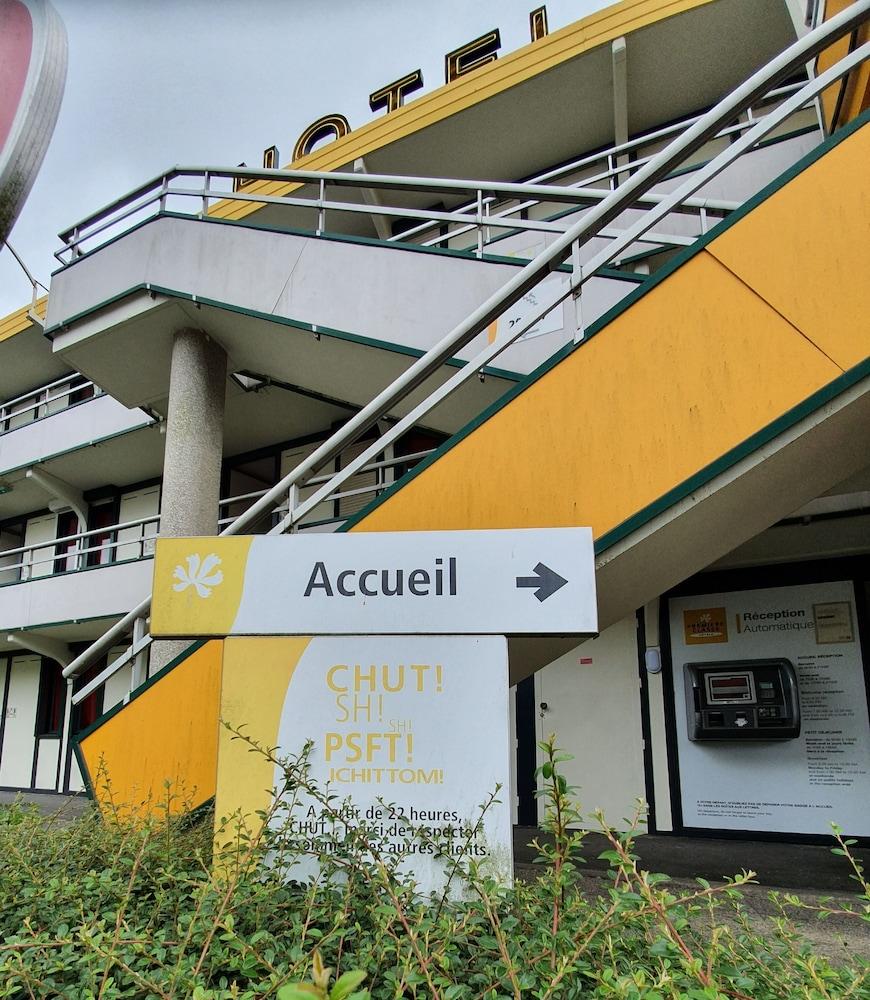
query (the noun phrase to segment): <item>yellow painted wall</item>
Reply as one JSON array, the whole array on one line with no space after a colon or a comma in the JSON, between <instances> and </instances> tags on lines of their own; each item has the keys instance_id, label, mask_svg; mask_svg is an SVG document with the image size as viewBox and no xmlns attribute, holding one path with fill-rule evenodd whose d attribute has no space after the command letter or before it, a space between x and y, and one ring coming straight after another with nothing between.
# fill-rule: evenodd
<instances>
[{"instance_id":1,"label":"yellow painted wall","mask_svg":"<svg viewBox=\"0 0 870 1000\"><path fill-rule=\"evenodd\" d=\"M784 188L711 244L708 250L798 330L803 332L842 369L851 368L868 355L868 294L870 282L870 127L866 126L828 152L823 159L791 180Z\"/></svg>"},{"instance_id":2,"label":"yellow painted wall","mask_svg":"<svg viewBox=\"0 0 870 1000\"><path fill-rule=\"evenodd\" d=\"M598 538L778 417L868 355L866 312L861 300L870 284L870 256L867 251L870 215L865 184L855 182L870 160L870 128L866 127L841 143L697 254L361 521L359 531L591 525Z\"/></svg>"},{"instance_id":3,"label":"yellow painted wall","mask_svg":"<svg viewBox=\"0 0 870 1000\"><path fill-rule=\"evenodd\" d=\"M215 794L221 661L223 642L215 640L205 644L149 687L80 743L80 751L85 760L96 800L102 810L118 809L125 814L142 814L151 812L167 803L167 781L174 797L168 802L171 812L184 812L212 798Z\"/></svg>"}]
</instances>

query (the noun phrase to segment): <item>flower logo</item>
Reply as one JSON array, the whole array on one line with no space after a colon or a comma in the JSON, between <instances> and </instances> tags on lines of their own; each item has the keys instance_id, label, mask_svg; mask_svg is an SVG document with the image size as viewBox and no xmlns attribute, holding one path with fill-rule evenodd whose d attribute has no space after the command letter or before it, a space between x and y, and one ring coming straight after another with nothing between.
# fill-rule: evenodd
<instances>
[{"instance_id":1,"label":"flower logo","mask_svg":"<svg viewBox=\"0 0 870 1000\"><path fill-rule=\"evenodd\" d=\"M179 581L172 586L176 592L182 592L191 586L195 588L197 595L202 598L207 598L211 595L212 589L223 582L223 572L216 569L221 563L221 559L214 552L201 560L199 555L193 554L186 557L187 569L180 565L176 565L173 576Z\"/></svg>"}]
</instances>

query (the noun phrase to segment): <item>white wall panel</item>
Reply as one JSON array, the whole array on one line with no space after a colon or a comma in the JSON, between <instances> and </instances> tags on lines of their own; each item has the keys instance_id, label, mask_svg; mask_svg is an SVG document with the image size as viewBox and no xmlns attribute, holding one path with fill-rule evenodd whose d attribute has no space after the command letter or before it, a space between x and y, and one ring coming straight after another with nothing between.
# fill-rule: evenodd
<instances>
[{"instance_id":1,"label":"white wall panel","mask_svg":"<svg viewBox=\"0 0 870 1000\"><path fill-rule=\"evenodd\" d=\"M56 737L43 737L38 740L37 763L35 788L46 790L56 790L57 780L57 768L60 749L60 740Z\"/></svg>"},{"instance_id":2,"label":"white wall panel","mask_svg":"<svg viewBox=\"0 0 870 1000\"><path fill-rule=\"evenodd\" d=\"M153 422L142 410L127 408L108 395L101 395L71 408L63 407L42 419L26 422L13 431L0 435L0 472L40 462L51 456L86 446L92 442L134 428L147 426Z\"/></svg>"},{"instance_id":3,"label":"white wall panel","mask_svg":"<svg viewBox=\"0 0 870 1000\"><path fill-rule=\"evenodd\" d=\"M12 630L76 619L85 619L124 614L146 596L151 586L152 561L147 559L118 565L110 565L51 577L37 578L28 582L3 588L0 592L0 629Z\"/></svg>"}]
</instances>

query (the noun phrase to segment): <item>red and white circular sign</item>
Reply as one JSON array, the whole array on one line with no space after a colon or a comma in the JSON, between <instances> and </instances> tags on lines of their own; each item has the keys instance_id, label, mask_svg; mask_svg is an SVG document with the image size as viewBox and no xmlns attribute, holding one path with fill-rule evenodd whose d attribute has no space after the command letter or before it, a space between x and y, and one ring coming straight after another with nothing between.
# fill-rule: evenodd
<instances>
[{"instance_id":1,"label":"red and white circular sign","mask_svg":"<svg viewBox=\"0 0 870 1000\"><path fill-rule=\"evenodd\" d=\"M67 68L67 41L63 23L48 0L0 0L0 242L5 240L15 221L43 160L60 108Z\"/></svg>"}]
</instances>

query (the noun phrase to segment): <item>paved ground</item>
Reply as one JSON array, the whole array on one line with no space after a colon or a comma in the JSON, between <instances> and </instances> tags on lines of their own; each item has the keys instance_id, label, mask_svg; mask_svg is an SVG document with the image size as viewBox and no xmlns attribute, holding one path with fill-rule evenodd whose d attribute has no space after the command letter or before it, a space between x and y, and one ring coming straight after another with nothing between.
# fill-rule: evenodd
<instances>
[{"instance_id":1,"label":"paved ground","mask_svg":"<svg viewBox=\"0 0 870 1000\"><path fill-rule=\"evenodd\" d=\"M19 799L37 806L44 815L57 815L59 819L70 821L80 815L90 807L90 801L86 796L64 795L49 793L36 793L32 792L24 793L0 790L0 805L9 804Z\"/></svg>"},{"instance_id":2,"label":"paved ground","mask_svg":"<svg viewBox=\"0 0 870 1000\"><path fill-rule=\"evenodd\" d=\"M850 877L851 870L843 858L833 855L828 846L719 839L693 838L648 834L636 839L636 850L644 869L690 879L700 876L710 880L720 880L744 870L756 871L759 884L769 888L826 892L851 893L855 884ZM515 860L519 863L531 863L537 853L527 845L542 833L534 828L516 827L514 831ZM598 860L598 855L608 846L602 834L588 834L583 851L587 869L601 871L607 869L607 862ZM854 852L870 873L870 848Z\"/></svg>"}]
</instances>

